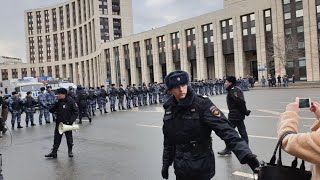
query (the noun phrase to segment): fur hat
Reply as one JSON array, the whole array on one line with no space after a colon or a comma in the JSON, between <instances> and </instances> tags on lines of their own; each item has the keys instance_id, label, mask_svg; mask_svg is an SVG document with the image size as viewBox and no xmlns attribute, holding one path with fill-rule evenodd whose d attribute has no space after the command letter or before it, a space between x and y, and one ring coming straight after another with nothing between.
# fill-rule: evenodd
<instances>
[{"instance_id":1,"label":"fur hat","mask_svg":"<svg viewBox=\"0 0 320 180\"><path fill-rule=\"evenodd\" d=\"M175 71L173 72L172 72L165 77L165 81L166 87L167 87L169 91L170 90L175 87L181 85L185 85L189 83L189 77L187 73L188 72L182 71Z\"/></svg>"}]
</instances>

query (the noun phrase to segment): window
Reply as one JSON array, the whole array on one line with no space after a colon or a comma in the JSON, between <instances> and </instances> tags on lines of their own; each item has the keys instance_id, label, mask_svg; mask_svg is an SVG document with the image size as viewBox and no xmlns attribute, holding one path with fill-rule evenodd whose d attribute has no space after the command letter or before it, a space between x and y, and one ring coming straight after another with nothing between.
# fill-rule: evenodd
<instances>
[{"instance_id":1,"label":"window","mask_svg":"<svg viewBox=\"0 0 320 180\"><path fill-rule=\"evenodd\" d=\"M208 31L207 30L207 25L205 25L204 28L204 32Z\"/></svg>"},{"instance_id":2,"label":"window","mask_svg":"<svg viewBox=\"0 0 320 180\"><path fill-rule=\"evenodd\" d=\"M286 30L285 28L285 34L288 35L292 34L292 29L291 28L287 28Z\"/></svg>"},{"instance_id":3,"label":"window","mask_svg":"<svg viewBox=\"0 0 320 180\"><path fill-rule=\"evenodd\" d=\"M230 32L229 36L230 34L230 39L233 39L233 32Z\"/></svg>"},{"instance_id":4,"label":"window","mask_svg":"<svg viewBox=\"0 0 320 180\"><path fill-rule=\"evenodd\" d=\"M222 21L222 27L226 27L226 21Z\"/></svg>"},{"instance_id":5,"label":"window","mask_svg":"<svg viewBox=\"0 0 320 180\"><path fill-rule=\"evenodd\" d=\"M256 34L256 29L257 28L253 27L251 29L251 34Z\"/></svg>"},{"instance_id":6,"label":"window","mask_svg":"<svg viewBox=\"0 0 320 180\"><path fill-rule=\"evenodd\" d=\"M306 66L306 62L305 58L299 58L299 67L305 67Z\"/></svg>"},{"instance_id":7,"label":"window","mask_svg":"<svg viewBox=\"0 0 320 180\"><path fill-rule=\"evenodd\" d=\"M222 36L223 40L226 40L227 38L227 34L225 33L224 32Z\"/></svg>"},{"instance_id":8,"label":"window","mask_svg":"<svg viewBox=\"0 0 320 180\"><path fill-rule=\"evenodd\" d=\"M191 41L188 41L187 43L187 47L191 47Z\"/></svg>"},{"instance_id":9,"label":"window","mask_svg":"<svg viewBox=\"0 0 320 180\"><path fill-rule=\"evenodd\" d=\"M300 33L304 32L304 27L302 26L298 26L297 28L297 32Z\"/></svg>"},{"instance_id":10,"label":"window","mask_svg":"<svg viewBox=\"0 0 320 180\"><path fill-rule=\"evenodd\" d=\"M320 13L320 5L318 5L317 8L317 13Z\"/></svg>"},{"instance_id":11,"label":"window","mask_svg":"<svg viewBox=\"0 0 320 180\"><path fill-rule=\"evenodd\" d=\"M298 11L297 9L296 14L297 19L299 17L303 17L303 9L299 10Z\"/></svg>"},{"instance_id":12,"label":"window","mask_svg":"<svg viewBox=\"0 0 320 180\"><path fill-rule=\"evenodd\" d=\"M231 18L229 21L229 26L232 26L233 24L233 22Z\"/></svg>"},{"instance_id":13,"label":"window","mask_svg":"<svg viewBox=\"0 0 320 180\"><path fill-rule=\"evenodd\" d=\"M295 0L295 2L301 2L303 0Z\"/></svg>"},{"instance_id":14,"label":"window","mask_svg":"<svg viewBox=\"0 0 320 180\"><path fill-rule=\"evenodd\" d=\"M210 42L213 42L213 36L210 36Z\"/></svg>"},{"instance_id":15,"label":"window","mask_svg":"<svg viewBox=\"0 0 320 180\"><path fill-rule=\"evenodd\" d=\"M271 24L267 24L266 27L266 31L271 31L272 29L272 28Z\"/></svg>"},{"instance_id":16,"label":"window","mask_svg":"<svg viewBox=\"0 0 320 180\"><path fill-rule=\"evenodd\" d=\"M242 18L242 22L247 22L247 16L243 16Z\"/></svg>"},{"instance_id":17,"label":"window","mask_svg":"<svg viewBox=\"0 0 320 180\"><path fill-rule=\"evenodd\" d=\"M247 36L248 34L248 30L247 29L243 29L243 36Z\"/></svg>"},{"instance_id":18,"label":"window","mask_svg":"<svg viewBox=\"0 0 320 180\"><path fill-rule=\"evenodd\" d=\"M284 18L286 19L284 20L291 19L291 13L285 13Z\"/></svg>"},{"instance_id":19,"label":"window","mask_svg":"<svg viewBox=\"0 0 320 180\"><path fill-rule=\"evenodd\" d=\"M175 34L172 34L172 39L175 39Z\"/></svg>"},{"instance_id":20,"label":"window","mask_svg":"<svg viewBox=\"0 0 320 180\"><path fill-rule=\"evenodd\" d=\"M287 61L287 67L289 68L293 68L294 66L294 62L292 61Z\"/></svg>"},{"instance_id":21,"label":"window","mask_svg":"<svg viewBox=\"0 0 320 180\"><path fill-rule=\"evenodd\" d=\"M255 14L251 14L250 16L250 20L253 21L255 20Z\"/></svg>"},{"instance_id":22,"label":"window","mask_svg":"<svg viewBox=\"0 0 320 180\"><path fill-rule=\"evenodd\" d=\"M266 12L265 10L265 17L270 17L271 15L271 10L267 10Z\"/></svg>"},{"instance_id":23,"label":"window","mask_svg":"<svg viewBox=\"0 0 320 180\"><path fill-rule=\"evenodd\" d=\"M191 30L187 30L187 34L189 37L190 33Z\"/></svg>"},{"instance_id":24,"label":"window","mask_svg":"<svg viewBox=\"0 0 320 180\"><path fill-rule=\"evenodd\" d=\"M195 29L192 29L192 34L195 34Z\"/></svg>"},{"instance_id":25,"label":"window","mask_svg":"<svg viewBox=\"0 0 320 180\"><path fill-rule=\"evenodd\" d=\"M284 0L283 3L284 4L289 4L290 2L290 0Z\"/></svg>"},{"instance_id":26,"label":"window","mask_svg":"<svg viewBox=\"0 0 320 180\"><path fill-rule=\"evenodd\" d=\"M213 24L210 24L210 30L213 30Z\"/></svg>"},{"instance_id":27,"label":"window","mask_svg":"<svg viewBox=\"0 0 320 180\"><path fill-rule=\"evenodd\" d=\"M320 31L320 22L318 22L318 28Z\"/></svg>"},{"instance_id":28,"label":"window","mask_svg":"<svg viewBox=\"0 0 320 180\"><path fill-rule=\"evenodd\" d=\"M206 36L204 39L204 43L208 43L208 38Z\"/></svg>"},{"instance_id":29,"label":"window","mask_svg":"<svg viewBox=\"0 0 320 180\"><path fill-rule=\"evenodd\" d=\"M304 42L298 42L298 48L302 49L302 48L306 47L305 46Z\"/></svg>"},{"instance_id":30,"label":"window","mask_svg":"<svg viewBox=\"0 0 320 180\"><path fill-rule=\"evenodd\" d=\"M176 38L179 38L180 37L179 33L175 34L177 35Z\"/></svg>"}]
</instances>

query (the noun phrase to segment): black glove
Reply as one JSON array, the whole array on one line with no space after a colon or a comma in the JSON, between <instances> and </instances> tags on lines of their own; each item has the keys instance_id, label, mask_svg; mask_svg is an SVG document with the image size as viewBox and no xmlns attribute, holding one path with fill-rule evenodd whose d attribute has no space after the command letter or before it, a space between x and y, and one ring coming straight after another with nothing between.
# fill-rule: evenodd
<instances>
[{"instance_id":1,"label":"black glove","mask_svg":"<svg viewBox=\"0 0 320 180\"><path fill-rule=\"evenodd\" d=\"M252 110L247 110L246 114L244 115L249 116L251 112L251 111Z\"/></svg>"},{"instance_id":2,"label":"black glove","mask_svg":"<svg viewBox=\"0 0 320 180\"><path fill-rule=\"evenodd\" d=\"M164 166L163 164L161 173L163 178L164 179L168 179L169 177L169 172L168 171L169 167L165 165Z\"/></svg>"},{"instance_id":3,"label":"black glove","mask_svg":"<svg viewBox=\"0 0 320 180\"><path fill-rule=\"evenodd\" d=\"M247 163L250 167L252 170L252 171L256 172L258 167L260 166L259 160L256 158L256 155L252 154L248 156Z\"/></svg>"}]
</instances>

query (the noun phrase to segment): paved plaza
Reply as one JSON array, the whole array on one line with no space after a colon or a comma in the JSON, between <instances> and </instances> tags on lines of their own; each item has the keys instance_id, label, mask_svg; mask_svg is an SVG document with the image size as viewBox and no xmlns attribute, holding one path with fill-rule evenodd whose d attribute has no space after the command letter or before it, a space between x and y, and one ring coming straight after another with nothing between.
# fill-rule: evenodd
<instances>
[{"instance_id":1,"label":"paved plaza","mask_svg":"<svg viewBox=\"0 0 320 180\"><path fill-rule=\"evenodd\" d=\"M12 144L9 133L0 139L0 151L3 155L3 173L6 180L90 180L161 180L162 152L163 137L161 128L162 124L163 110L161 105L156 105L137 108L122 112L117 112L100 115L99 111L91 124L85 120L78 131L73 133L74 137L74 158L68 158L66 141L64 137L59 150L57 159L47 159L43 156L51 150L53 140L54 123L32 127L12 130ZM252 110L251 115L245 119L249 135L250 147L258 156L259 160L269 161L277 140L276 129L280 113L284 111L286 104L293 101L296 96L309 97L316 101L320 99L320 91L316 88L307 88L305 89L277 89L253 90L245 93L248 108ZM249 180L251 171L247 165L241 165L234 155L227 157L218 157L216 152L224 148L224 143L218 137L213 134L213 147L216 157L216 176L212 179L225 180ZM313 114L302 110L299 127L301 132L307 132L314 121ZM227 115L226 95L219 95L210 97L215 104ZM173 169L170 167L170 180L175 179ZM287 165L292 158L285 156L284 160ZM10 126L10 117L7 122ZM39 114L35 114L36 120ZM24 127L24 117L22 123Z\"/></svg>"}]
</instances>

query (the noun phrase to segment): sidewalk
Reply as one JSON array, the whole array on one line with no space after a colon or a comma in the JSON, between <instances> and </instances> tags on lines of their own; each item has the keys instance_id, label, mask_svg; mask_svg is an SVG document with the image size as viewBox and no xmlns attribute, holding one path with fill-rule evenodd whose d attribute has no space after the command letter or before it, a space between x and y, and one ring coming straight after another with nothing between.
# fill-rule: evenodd
<instances>
[{"instance_id":1,"label":"sidewalk","mask_svg":"<svg viewBox=\"0 0 320 180\"><path fill-rule=\"evenodd\" d=\"M283 87L283 86L279 88L277 87L268 87L268 84L266 84L266 87L261 87L261 83L255 83L255 84L254 88L250 88L250 90L254 90L269 89L294 89L311 88L320 88L320 81L312 82L308 82L304 81L302 82L297 82L293 83L291 82L289 83L289 87Z\"/></svg>"}]
</instances>

